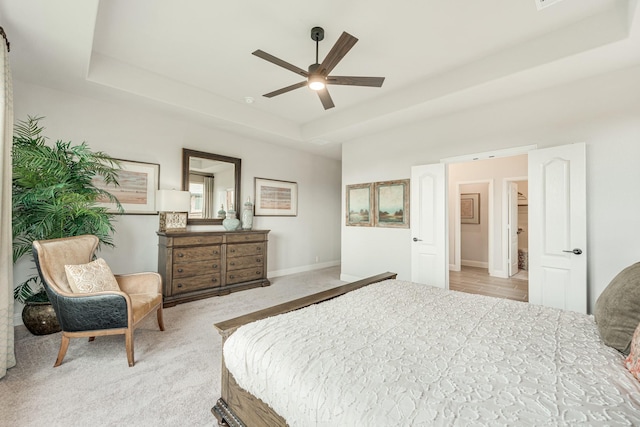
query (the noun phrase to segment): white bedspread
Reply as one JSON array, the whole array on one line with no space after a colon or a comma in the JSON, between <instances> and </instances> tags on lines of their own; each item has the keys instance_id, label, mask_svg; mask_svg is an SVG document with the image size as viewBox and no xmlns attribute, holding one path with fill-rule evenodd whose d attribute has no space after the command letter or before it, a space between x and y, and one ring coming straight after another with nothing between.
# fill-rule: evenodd
<instances>
[{"instance_id":1,"label":"white bedspread","mask_svg":"<svg viewBox=\"0 0 640 427\"><path fill-rule=\"evenodd\" d=\"M624 368L622 355L601 343L593 318L589 316L512 301L448 291L402 281L391 280L366 287L328 302L242 326L229 338L224 347L226 365L240 386L266 402L292 426L308 427L313 426L535 425L640 425L640 383Z\"/></svg>"}]
</instances>

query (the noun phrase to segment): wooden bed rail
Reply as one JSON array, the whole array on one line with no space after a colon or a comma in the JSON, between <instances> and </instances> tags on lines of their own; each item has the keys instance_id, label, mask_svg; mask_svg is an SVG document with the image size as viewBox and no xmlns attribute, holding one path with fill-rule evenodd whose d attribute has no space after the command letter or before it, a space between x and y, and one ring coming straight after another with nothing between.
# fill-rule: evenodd
<instances>
[{"instance_id":1,"label":"wooden bed rail","mask_svg":"<svg viewBox=\"0 0 640 427\"><path fill-rule=\"evenodd\" d=\"M222 336L224 340L235 331L238 327L252 322L295 310L331 299L371 284L389 279L395 279L398 273L386 272L340 286L284 303L241 316L217 323L214 325Z\"/></svg>"}]
</instances>

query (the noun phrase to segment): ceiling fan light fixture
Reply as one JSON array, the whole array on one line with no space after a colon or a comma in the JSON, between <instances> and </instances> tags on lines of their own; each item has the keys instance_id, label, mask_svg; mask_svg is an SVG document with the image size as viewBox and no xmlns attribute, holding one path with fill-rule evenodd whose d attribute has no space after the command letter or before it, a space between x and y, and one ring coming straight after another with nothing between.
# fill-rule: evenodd
<instances>
[{"instance_id":1,"label":"ceiling fan light fixture","mask_svg":"<svg viewBox=\"0 0 640 427\"><path fill-rule=\"evenodd\" d=\"M311 75L308 80L308 86L311 90L318 91L324 89L326 86L326 81L324 77L320 75L316 74L315 75Z\"/></svg>"}]
</instances>

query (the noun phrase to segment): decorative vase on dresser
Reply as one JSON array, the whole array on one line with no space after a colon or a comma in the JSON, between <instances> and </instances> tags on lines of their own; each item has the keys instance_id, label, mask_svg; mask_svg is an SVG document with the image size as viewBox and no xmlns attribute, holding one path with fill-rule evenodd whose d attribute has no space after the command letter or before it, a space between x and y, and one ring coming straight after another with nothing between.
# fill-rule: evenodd
<instances>
[{"instance_id":1,"label":"decorative vase on dresser","mask_svg":"<svg viewBox=\"0 0 640 427\"><path fill-rule=\"evenodd\" d=\"M242 213L242 230L251 230L253 226L253 205L248 197L247 200L244 204L244 209Z\"/></svg>"},{"instance_id":2,"label":"decorative vase on dresser","mask_svg":"<svg viewBox=\"0 0 640 427\"><path fill-rule=\"evenodd\" d=\"M234 209L230 208L226 213L226 219L223 220L222 224L224 228L228 231L234 231L239 229L240 227L240 220L236 218L236 213Z\"/></svg>"},{"instance_id":3,"label":"decorative vase on dresser","mask_svg":"<svg viewBox=\"0 0 640 427\"><path fill-rule=\"evenodd\" d=\"M267 264L268 230L254 230L250 231L176 232L159 232L158 270L163 280L164 307L169 307L180 303L262 286L269 286L270 282L267 278Z\"/></svg>"}]
</instances>

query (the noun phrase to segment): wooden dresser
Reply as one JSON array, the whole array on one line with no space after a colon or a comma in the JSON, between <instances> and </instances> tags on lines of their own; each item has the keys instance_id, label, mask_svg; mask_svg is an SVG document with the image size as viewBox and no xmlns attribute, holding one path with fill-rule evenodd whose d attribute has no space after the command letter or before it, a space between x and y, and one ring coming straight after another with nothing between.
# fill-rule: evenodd
<instances>
[{"instance_id":1,"label":"wooden dresser","mask_svg":"<svg viewBox=\"0 0 640 427\"><path fill-rule=\"evenodd\" d=\"M251 288L270 285L267 275L267 247L269 230L203 232L159 232L158 271L163 279L164 306L169 307L181 303Z\"/></svg>"}]
</instances>

